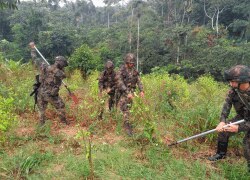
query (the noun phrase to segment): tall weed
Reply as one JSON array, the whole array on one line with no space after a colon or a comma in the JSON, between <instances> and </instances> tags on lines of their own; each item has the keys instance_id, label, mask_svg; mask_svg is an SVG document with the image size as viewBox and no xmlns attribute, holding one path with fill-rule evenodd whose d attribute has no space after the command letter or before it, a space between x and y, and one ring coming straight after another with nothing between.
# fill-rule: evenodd
<instances>
[{"instance_id":1,"label":"tall weed","mask_svg":"<svg viewBox=\"0 0 250 180\"><path fill-rule=\"evenodd\" d=\"M4 98L4 97L0 95L0 136L0 142L5 140L5 136L4 132L5 132L13 125L16 120L16 116L13 111L14 107L14 99L12 98Z\"/></svg>"},{"instance_id":2,"label":"tall weed","mask_svg":"<svg viewBox=\"0 0 250 180\"><path fill-rule=\"evenodd\" d=\"M5 94L6 96L11 97L14 99L15 109L18 113L26 111L27 109L31 109L33 105L33 98L31 98L29 94L32 92L32 84L34 83L35 79L35 73L33 69L31 64L21 64L19 60L18 62L12 60L8 60L8 61L1 62L0 70L1 70L3 74L4 75L0 77L0 79L7 89L7 94Z\"/></svg>"}]
</instances>

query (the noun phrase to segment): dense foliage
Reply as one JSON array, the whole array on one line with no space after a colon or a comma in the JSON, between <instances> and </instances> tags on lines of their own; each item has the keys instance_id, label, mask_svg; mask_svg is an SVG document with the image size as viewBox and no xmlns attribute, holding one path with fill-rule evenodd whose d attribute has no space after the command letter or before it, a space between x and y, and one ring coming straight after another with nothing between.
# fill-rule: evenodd
<instances>
[{"instance_id":1,"label":"dense foliage","mask_svg":"<svg viewBox=\"0 0 250 180\"><path fill-rule=\"evenodd\" d=\"M98 120L99 111L105 100L98 97L98 72L93 72L85 81L79 70L70 73L70 78L64 79L80 101L76 106L69 97L66 89L62 86L60 94L66 105L67 118L71 122L70 126L63 126L56 117L55 109L50 106L46 114L49 118L44 127L38 127L38 112L33 112L33 97L29 97L36 72L31 63L21 65L20 61L6 60L1 57L0 62L1 83L0 88L0 132L1 136L0 143L0 178L5 179L47 179L64 177L68 179L85 179L91 175L90 162L92 163L92 168L95 178L106 179L146 179L167 179L171 177L179 179L191 178L214 179L241 177L247 178L244 159L233 155L226 161L212 165L203 158L211 153L209 145L216 146L216 133L184 143L171 149L166 146L167 143L187 137L215 127L218 122L221 107L228 87L222 83L218 83L210 75L202 76L190 83L179 75L170 75L163 70L155 68L153 73L142 76L142 81L145 88L145 96L142 100L136 92L130 118L135 134L133 138L127 137L122 128L122 115L118 109L111 112L105 110L102 121ZM236 136L230 143L229 153L239 151L239 144L241 139ZM84 46L78 51L83 54L88 46ZM90 156L93 155L90 161Z\"/></svg>"},{"instance_id":2,"label":"dense foliage","mask_svg":"<svg viewBox=\"0 0 250 180\"><path fill-rule=\"evenodd\" d=\"M232 137L228 151L229 158L217 163L209 163L204 159L212 153L211 149L216 145L217 133L189 141L171 149L165 145L215 127L218 123L221 108L228 87L224 83L216 81L222 79L222 71L235 64L249 64L250 12L250 0L131 0L124 3L120 0L104 0L106 7L95 7L92 0L78 0L74 1L46 0L23 1L19 4L14 0L0 0L0 179L70 179L249 179L240 147L241 139L237 136ZM128 51L138 55L139 69L143 74L142 79L145 90L145 96L142 100L136 91L130 117L134 132L134 137L127 137L123 131L122 115L117 108L110 112L105 109L102 122L98 120L98 115L107 99L98 96L98 75L107 59L112 59L117 69L122 62L123 57ZM32 41L36 42L36 46L51 63L55 56L62 55L69 59L69 65L66 69L67 77L64 81L79 99L79 104L73 104L65 88L61 87L60 94L65 103L66 112L70 125L65 127L59 122L55 110L49 106L46 115L48 119L43 127L38 126L38 112L34 112L34 99L30 95L37 71L30 59L30 51L28 44Z\"/></svg>"},{"instance_id":3,"label":"dense foliage","mask_svg":"<svg viewBox=\"0 0 250 180\"><path fill-rule=\"evenodd\" d=\"M166 69L172 73L178 73L183 75L188 78L196 78L200 75L206 73L210 73L217 79L221 79L221 73L227 68L236 64L249 64L249 42L250 35L249 16L250 2L243 0L236 1L230 0L221 1L217 0L210 1L204 0L178 0L174 1L170 0L155 0L151 1L143 0L131 0L121 5L121 1L105 1L106 7L95 7L91 0L78 0L74 2L70 1L38 1L30 2L22 1L18 6L18 10L1 9L0 14L1 18L0 23L0 50L6 58L10 58L19 61L21 58L23 63L30 58L28 43L31 41L35 41L38 47L45 56L50 59L57 55L71 56L75 50L85 44L96 53L100 56L102 63L108 58L114 59L116 65L120 64L125 53L129 52L138 53L139 70L145 73L152 72L152 68L157 67L170 67Z\"/></svg>"}]
</instances>

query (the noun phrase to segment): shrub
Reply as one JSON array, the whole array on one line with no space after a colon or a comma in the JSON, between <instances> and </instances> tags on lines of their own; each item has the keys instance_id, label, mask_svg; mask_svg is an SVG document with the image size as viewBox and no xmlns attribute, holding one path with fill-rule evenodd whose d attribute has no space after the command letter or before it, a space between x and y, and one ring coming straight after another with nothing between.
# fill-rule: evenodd
<instances>
[{"instance_id":1,"label":"shrub","mask_svg":"<svg viewBox=\"0 0 250 180\"><path fill-rule=\"evenodd\" d=\"M82 73L83 77L86 78L88 74L89 75L92 70L99 69L97 68L101 65L100 58L97 56L95 56L91 49L88 47L89 46L85 44L80 47L81 48L76 49L74 53L72 55L69 60L69 63L70 69L79 69Z\"/></svg>"},{"instance_id":2,"label":"shrub","mask_svg":"<svg viewBox=\"0 0 250 180\"><path fill-rule=\"evenodd\" d=\"M1 94L0 97L0 136L0 142L5 140L4 133L12 126L16 119L16 117L12 112L12 111L14 108L14 99L12 98L4 98Z\"/></svg>"}]
</instances>

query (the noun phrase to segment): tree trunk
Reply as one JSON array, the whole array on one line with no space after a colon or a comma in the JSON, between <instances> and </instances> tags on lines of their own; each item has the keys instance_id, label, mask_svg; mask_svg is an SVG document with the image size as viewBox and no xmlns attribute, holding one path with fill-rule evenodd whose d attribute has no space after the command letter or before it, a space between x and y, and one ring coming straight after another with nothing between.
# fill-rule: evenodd
<instances>
[{"instance_id":1,"label":"tree trunk","mask_svg":"<svg viewBox=\"0 0 250 180\"><path fill-rule=\"evenodd\" d=\"M133 19L134 9L132 6L131 15L130 27L129 34L129 47L131 53L132 47L132 27Z\"/></svg>"},{"instance_id":2,"label":"tree trunk","mask_svg":"<svg viewBox=\"0 0 250 180\"><path fill-rule=\"evenodd\" d=\"M140 18L138 18L138 28L137 41L137 71L139 67L139 42L140 28Z\"/></svg>"},{"instance_id":3,"label":"tree trunk","mask_svg":"<svg viewBox=\"0 0 250 180\"><path fill-rule=\"evenodd\" d=\"M215 8L217 9L216 20L216 29L217 37L218 39L219 31L219 15L224 9L223 7L220 11L219 7Z\"/></svg>"},{"instance_id":4,"label":"tree trunk","mask_svg":"<svg viewBox=\"0 0 250 180\"><path fill-rule=\"evenodd\" d=\"M180 48L178 44L177 51L177 55L176 64L179 65L179 54Z\"/></svg>"},{"instance_id":5,"label":"tree trunk","mask_svg":"<svg viewBox=\"0 0 250 180\"><path fill-rule=\"evenodd\" d=\"M183 14L181 24L182 27L184 20L186 13L185 4L183 10L184 11Z\"/></svg>"},{"instance_id":6,"label":"tree trunk","mask_svg":"<svg viewBox=\"0 0 250 180\"><path fill-rule=\"evenodd\" d=\"M108 13L108 29L110 27L110 23L109 16L109 11Z\"/></svg>"},{"instance_id":7,"label":"tree trunk","mask_svg":"<svg viewBox=\"0 0 250 180\"><path fill-rule=\"evenodd\" d=\"M215 29L214 26L214 17L216 13L217 12L214 13L212 17L211 17L207 14L205 4L205 0L204 1L204 11L206 16L211 19L211 24L213 31Z\"/></svg>"}]
</instances>

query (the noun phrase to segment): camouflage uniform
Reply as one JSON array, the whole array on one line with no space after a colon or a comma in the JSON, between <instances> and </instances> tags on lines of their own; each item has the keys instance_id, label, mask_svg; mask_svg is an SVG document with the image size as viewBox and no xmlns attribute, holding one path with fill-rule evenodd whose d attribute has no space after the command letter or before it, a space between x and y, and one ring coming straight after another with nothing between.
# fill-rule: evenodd
<instances>
[{"instance_id":1,"label":"camouflage uniform","mask_svg":"<svg viewBox=\"0 0 250 180\"><path fill-rule=\"evenodd\" d=\"M245 106L242 102L240 98L235 89L231 88L233 89L230 89L227 95L225 102L223 106L221 115L220 120L221 122L225 122L229 115L232 107L233 106L236 112L236 116L229 120L227 121L230 122L235 122L239 120L244 119L246 120L250 118L250 111L247 110ZM222 150L225 155L227 151L227 147L229 139L230 136L235 134L236 133L228 132L219 132L218 137L218 146L221 147ZM248 122L239 125L239 132L245 131L249 131L247 129L250 127ZM248 136L247 134L250 133L250 130L246 135L243 141L244 145L246 145L245 143L247 142ZM216 153L220 153L222 152L218 152ZM249 92L250 94L250 89ZM250 158L249 161L250 163Z\"/></svg>"},{"instance_id":2,"label":"camouflage uniform","mask_svg":"<svg viewBox=\"0 0 250 180\"><path fill-rule=\"evenodd\" d=\"M63 69L65 67L68 65L67 62L64 57L60 56L59 55L56 59L55 64L48 66L43 64L41 68L41 73L39 77L39 82L40 80L41 84L38 90L37 101L37 103L39 111L40 120L41 124L44 124L45 120L45 111L49 102L50 103L56 108L57 112L58 110L60 120L64 123L68 124L68 123L65 116L65 105L61 98L59 96L59 89L62 83L62 81L66 76Z\"/></svg>"},{"instance_id":3,"label":"camouflage uniform","mask_svg":"<svg viewBox=\"0 0 250 180\"><path fill-rule=\"evenodd\" d=\"M114 70L114 66L113 62L109 60L105 65L105 69L100 75L98 79L98 85L100 93L102 93L104 89L105 91L106 89L108 96L109 94L109 101L108 99L109 106L109 110L111 110L115 104L116 106L118 101L117 99L116 92L116 82L115 77L116 79L116 73ZM104 110L102 106L101 111L99 117L102 118L103 110Z\"/></svg>"},{"instance_id":4,"label":"camouflage uniform","mask_svg":"<svg viewBox=\"0 0 250 180\"><path fill-rule=\"evenodd\" d=\"M247 160L248 164L250 164L250 108L247 107L247 103L250 103L250 88L244 92L242 92L237 88L231 88L228 93L223 106L220 118L220 122L235 122L242 119L245 119L246 121L245 123L239 124L238 132L245 132L245 136L243 140L244 150L244 155ZM229 138L230 136L235 134L236 133L228 132L219 132L218 137L217 153L213 157L209 158L209 160L214 161L222 158L226 155L228 144ZM227 74L226 76L226 80L231 81L236 81L240 83L249 82L250 80L250 73L249 76L244 79L237 79L237 76L231 77L229 78ZM230 113L232 107L235 107L234 108L236 112L236 116L231 119L227 121L227 119ZM238 65L230 69L228 73L230 72L231 73L240 68L246 69L248 67ZM246 102L246 103L242 101L243 99L249 102ZM242 99L240 96L244 97Z\"/></svg>"},{"instance_id":5,"label":"camouflage uniform","mask_svg":"<svg viewBox=\"0 0 250 180\"><path fill-rule=\"evenodd\" d=\"M130 124L129 123L129 111L132 105L132 99L130 98L128 98L128 94L132 94L135 92L136 86L137 85L139 89L140 92L143 92L143 86L140 79L139 74L139 73L134 67L130 68L129 69L126 65L122 65L120 69L117 73L117 88L119 92L120 96L120 102L119 100L120 110L121 110L123 114L124 124L124 128L126 129L128 134L131 135L132 133L132 128ZM135 58L133 54L129 53L124 58L125 63L135 63Z\"/></svg>"}]
</instances>

